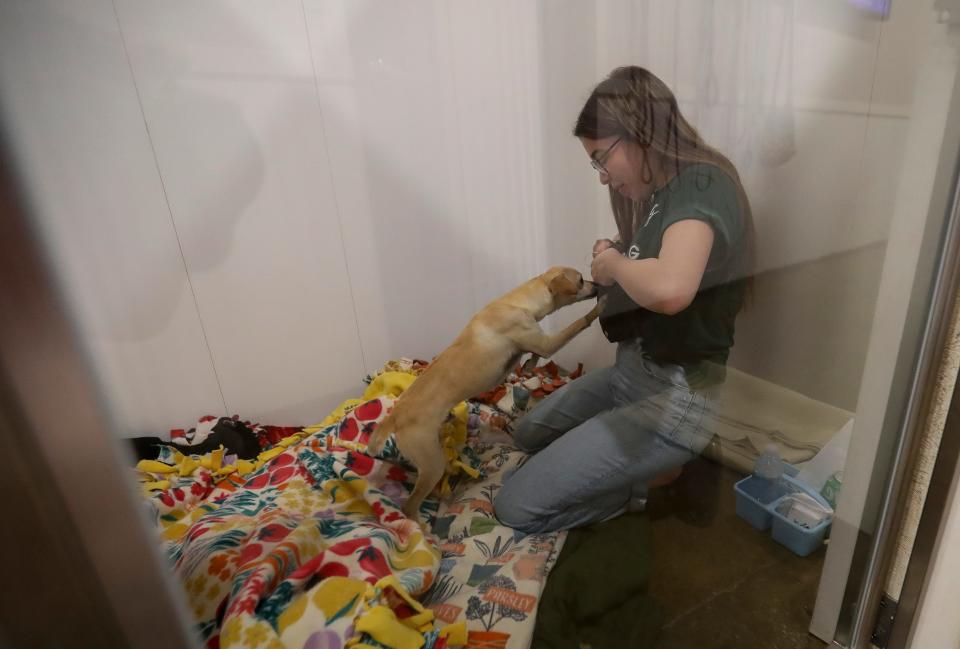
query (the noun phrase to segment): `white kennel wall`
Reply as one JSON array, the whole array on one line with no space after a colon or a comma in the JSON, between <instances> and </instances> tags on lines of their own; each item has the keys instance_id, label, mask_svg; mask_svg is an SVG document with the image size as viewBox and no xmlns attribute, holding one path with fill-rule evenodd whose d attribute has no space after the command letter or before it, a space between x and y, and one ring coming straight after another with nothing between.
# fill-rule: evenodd
<instances>
[{"instance_id":1,"label":"white kennel wall","mask_svg":"<svg viewBox=\"0 0 960 649\"><path fill-rule=\"evenodd\" d=\"M753 43L772 52L789 5L745 0L714 10L712 62L719 95L701 94L704 52L697 48L711 2L479 2L211 1L82 0L70 3L0 0L0 106L63 282L111 403L128 434L156 433L191 423L200 413L233 413L278 424L312 422L359 389L361 376L395 355L430 357L449 342L475 308L554 262L587 268L592 238L613 231L605 199L570 129L589 87L615 64L647 63L679 92L684 108L720 148L730 146L754 200L763 267L786 275L766 289L770 299L741 320L742 341L733 360L746 370L845 407L855 394L877 285L873 268L881 262L898 160L887 153L900 145L913 46L906 35L914 15L894 13L886 23L825 0L798 5L793 21L794 156L780 165L760 164L755 141L730 139L756 121L764 100L748 89L784 88L776 55L756 63L732 44ZM595 327L560 356L596 364L611 354ZM823 298L824 274L811 265L828 255L857 290ZM813 307L836 315L787 326ZM835 347L796 344L829 336Z\"/></svg>"},{"instance_id":2,"label":"white kennel wall","mask_svg":"<svg viewBox=\"0 0 960 649\"><path fill-rule=\"evenodd\" d=\"M160 5L131 1L87 0L75 3L3 2L0 6L0 79L4 112L49 244L111 403L129 434L157 432L188 423L204 412L233 413L277 423L314 421L361 387L360 378L393 355L431 356L450 340L475 308L550 264L558 233L545 233L537 5L505 2L468 4L320 2L176 2ZM577 238L587 247L595 229L592 213ZM592 196L589 174L581 175L584 196Z\"/></svg>"}]
</instances>

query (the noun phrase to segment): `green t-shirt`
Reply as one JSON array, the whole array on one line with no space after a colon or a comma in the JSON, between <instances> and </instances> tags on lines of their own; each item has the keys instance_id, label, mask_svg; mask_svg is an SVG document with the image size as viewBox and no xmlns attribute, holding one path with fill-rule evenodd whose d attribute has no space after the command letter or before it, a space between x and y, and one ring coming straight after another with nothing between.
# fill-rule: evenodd
<instances>
[{"instance_id":1,"label":"green t-shirt","mask_svg":"<svg viewBox=\"0 0 960 649\"><path fill-rule=\"evenodd\" d=\"M743 304L746 282L743 278L744 250L744 227L736 185L728 175L716 166L698 163L687 166L667 184L656 191L644 204L646 212L625 254L632 259L656 258L661 248L663 234L668 227L682 220L692 219L706 222L714 231L714 242L698 292L688 308L674 315L657 313L639 306L617 284L607 289L609 297L600 321L604 333L611 343L639 338L644 355L658 363L673 363L690 366L705 360L724 365L734 341L734 321Z\"/></svg>"}]
</instances>

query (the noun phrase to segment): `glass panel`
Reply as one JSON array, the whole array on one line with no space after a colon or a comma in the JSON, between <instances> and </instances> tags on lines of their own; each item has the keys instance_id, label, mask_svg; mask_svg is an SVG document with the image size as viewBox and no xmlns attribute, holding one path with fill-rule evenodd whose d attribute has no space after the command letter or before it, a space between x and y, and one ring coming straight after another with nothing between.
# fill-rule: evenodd
<instances>
[{"instance_id":1,"label":"glass panel","mask_svg":"<svg viewBox=\"0 0 960 649\"><path fill-rule=\"evenodd\" d=\"M877 534L928 311L956 161L957 42L950 14L931 1L796 0L404 3L305 0L264 2L0 2L0 116L33 201L50 258L112 410L131 474L205 646L342 646L357 633L391 646L419 637L435 645L440 628L475 647L582 645L676 648L698 646L812 647L856 639L855 611Z\"/></svg>"}]
</instances>

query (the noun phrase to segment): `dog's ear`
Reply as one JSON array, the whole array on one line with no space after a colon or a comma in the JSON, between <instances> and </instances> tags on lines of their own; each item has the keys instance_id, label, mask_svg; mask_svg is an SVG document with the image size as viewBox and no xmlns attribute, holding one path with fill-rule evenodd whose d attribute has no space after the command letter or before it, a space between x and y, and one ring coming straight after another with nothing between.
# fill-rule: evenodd
<instances>
[{"instance_id":1,"label":"dog's ear","mask_svg":"<svg viewBox=\"0 0 960 649\"><path fill-rule=\"evenodd\" d=\"M577 292L577 283L576 279L569 276L572 269L558 269L556 273L549 279L548 284L550 292L554 295L573 294Z\"/></svg>"}]
</instances>

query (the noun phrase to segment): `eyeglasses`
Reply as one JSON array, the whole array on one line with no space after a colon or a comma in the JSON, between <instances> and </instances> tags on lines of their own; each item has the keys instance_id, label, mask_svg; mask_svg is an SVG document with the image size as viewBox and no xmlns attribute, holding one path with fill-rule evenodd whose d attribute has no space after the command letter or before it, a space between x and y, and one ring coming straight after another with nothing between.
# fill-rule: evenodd
<instances>
[{"instance_id":1,"label":"eyeglasses","mask_svg":"<svg viewBox=\"0 0 960 649\"><path fill-rule=\"evenodd\" d=\"M608 176L610 175L604 165L604 163L612 151L622 139L622 137L618 137L611 145L598 156L591 159L590 164L593 169L600 173Z\"/></svg>"}]
</instances>

